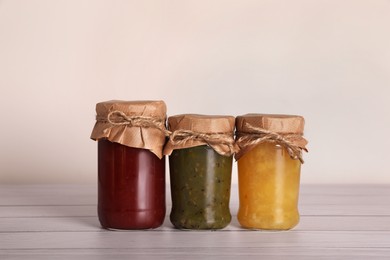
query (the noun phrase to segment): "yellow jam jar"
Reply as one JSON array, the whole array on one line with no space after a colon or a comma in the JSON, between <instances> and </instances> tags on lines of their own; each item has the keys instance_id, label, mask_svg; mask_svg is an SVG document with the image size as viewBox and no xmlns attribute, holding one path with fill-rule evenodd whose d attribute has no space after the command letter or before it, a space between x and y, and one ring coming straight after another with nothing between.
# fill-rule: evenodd
<instances>
[{"instance_id":1,"label":"yellow jam jar","mask_svg":"<svg viewBox=\"0 0 390 260\"><path fill-rule=\"evenodd\" d=\"M236 143L240 149L235 156L238 166L239 201L238 220L242 227L250 229L275 230L288 230L297 225L299 221L298 203L300 180L300 172L302 160L302 150L307 151L306 147L307 141L303 138L304 118L300 116L291 115L247 114L236 118Z\"/></svg>"}]
</instances>

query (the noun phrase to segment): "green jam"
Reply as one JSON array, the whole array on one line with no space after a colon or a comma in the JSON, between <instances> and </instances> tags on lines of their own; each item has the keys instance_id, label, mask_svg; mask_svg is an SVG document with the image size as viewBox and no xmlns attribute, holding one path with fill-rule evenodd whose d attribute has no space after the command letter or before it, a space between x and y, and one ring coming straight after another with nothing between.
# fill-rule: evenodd
<instances>
[{"instance_id":1,"label":"green jam","mask_svg":"<svg viewBox=\"0 0 390 260\"><path fill-rule=\"evenodd\" d=\"M172 210L170 216L170 220L175 227L181 229L220 229L225 227L231 222L231 216L229 207L232 165L232 156L223 156L214 151L211 147L204 145L195 147L174 150L169 158L170 166L170 176L172 203Z\"/></svg>"}]
</instances>

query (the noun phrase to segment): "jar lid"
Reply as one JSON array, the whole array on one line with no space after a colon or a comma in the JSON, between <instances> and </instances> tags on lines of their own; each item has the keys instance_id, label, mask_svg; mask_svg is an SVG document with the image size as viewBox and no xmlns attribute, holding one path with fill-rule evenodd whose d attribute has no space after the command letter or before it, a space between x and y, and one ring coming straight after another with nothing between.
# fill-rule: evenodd
<instances>
[{"instance_id":1,"label":"jar lid","mask_svg":"<svg viewBox=\"0 0 390 260\"><path fill-rule=\"evenodd\" d=\"M165 125L166 115L166 104L162 101L132 101L113 100L102 102L96 104L96 122L91 135L92 140L108 139L109 141L119 143L130 147L148 149L160 158L162 158L162 149L165 142L165 138L167 134Z\"/></svg>"},{"instance_id":2,"label":"jar lid","mask_svg":"<svg viewBox=\"0 0 390 260\"><path fill-rule=\"evenodd\" d=\"M222 155L230 156L235 152L234 137L235 119L233 116L211 115L187 114L180 115L172 116L168 118L168 128L172 133L169 140L164 148L164 154L167 155L171 154L173 150L193 147L203 145L208 145L214 149L218 153Z\"/></svg>"},{"instance_id":3,"label":"jar lid","mask_svg":"<svg viewBox=\"0 0 390 260\"><path fill-rule=\"evenodd\" d=\"M165 119L166 117L166 104L162 101L133 101L113 100L102 102L96 104L96 112L98 117L107 117L110 112L115 111L121 111L127 115L131 116L132 115L136 116L155 117Z\"/></svg>"},{"instance_id":4,"label":"jar lid","mask_svg":"<svg viewBox=\"0 0 390 260\"><path fill-rule=\"evenodd\" d=\"M284 134L292 133L299 134L303 135L304 126L305 122L303 116L294 115L272 114L245 114L247 115L238 116L236 119L236 127L238 132L244 132L251 133L251 126L260 128L274 132Z\"/></svg>"},{"instance_id":5,"label":"jar lid","mask_svg":"<svg viewBox=\"0 0 390 260\"><path fill-rule=\"evenodd\" d=\"M304 126L305 122L303 116L293 115L263 114L248 114L241 116L236 117L236 143L239 149L235 156L236 160L238 160L245 154L261 143L266 142L273 142L286 148L289 154L292 159L299 159L303 164L302 154L302 150L307 151L306 146L308 142L303 136Z\"/></svg>"}]
</instances>

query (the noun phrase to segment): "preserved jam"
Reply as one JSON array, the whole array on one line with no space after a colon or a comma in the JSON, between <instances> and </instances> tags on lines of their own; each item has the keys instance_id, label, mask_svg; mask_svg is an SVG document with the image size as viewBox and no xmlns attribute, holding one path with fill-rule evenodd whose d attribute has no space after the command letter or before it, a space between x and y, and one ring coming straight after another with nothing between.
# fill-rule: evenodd
<instances>
[{"instance_id":1,"label":"preserved jam","mask_svg":"<svg viewBox=\"0 0 390 260\"><path fill-rule=\"evenodd\" d=\"M96 122L90 138L98 142L98 217L103 228L112 229L147 229L159 227L163 223L166 214L165 197L165 157L162 152L166 137L169 133L166 129L166 107L164 101L123 101L113 100L96 104Z\"/></svg>"},{"instance_id":2,"label":"preserved jam","mask_svg":"<svg viewBox=\"0 0 390 260\"><path fill-rule=\"evenodd\" d=\"M174 150L169 158L170 164L170 174L172 205L172 210L170 216L170 220L176 228L185 229L220 229L225 227L231 222L231 216L229 207L231 180L232 156L223 156L217 153L211 148L207 146L196 147Z\"/></svg>"},{"instance_id":3,"label":"preserved jam","mask_svg":"<svg viewBox=\"0 0 390 260\"><path fill-rule=\"evenodd\" d=\"M298 224L299 220L298 202L299 194L301 162L303 162L301 155L301 150L307 151L305 147L307 141L302 137L303 131L304 119L299 116L248 114L244 116L237 117L236 123L237 131L237 144L242 150L236 154L238 166L239 201L238 221L242 227L252 229L277 230L289 230Z\"/></svg>"},{"instance_id":4,"label":"preserved jam","mask_svg":"<svg viewBox=\"0 0 390 260\"><path fill-rule=\"evenodd\" d=\"M299 160L292 160L285 148L271 143L262 143L257 146L247 153L238 161L239 201L238 221L244 228L283 230L290 229L297 225L299 221L298 202L300 175L300 168L301 164Z\"/></svg>"},{"instance_id":5,"label":"preserved jam","mask_svg":"<svg viewBox=\"0 0 390 260\"><path fill-rule=\"evenodd\" d=\"M169 155L170 180L171 188L172 208L170 216L171 223L177 228L182 229L220 229L225 227L231 222L231 216L229 207L230 195L232 163L234 150L234 117L228 116L215 116L186 114L170 117L168 119L169 129L173 132L164 149L164 154Z\"/></svg>"},{"instance_id":6,"label":"preserved jam","mask_svg":"<svg viewBox=\"0 0 390 260\"><path fill-rule=\"evenodd\" d=\"M106 140L100 140L98 143L98 214L101 225L105 228L118 229L145 229L158 227L163 223L166 211L165 204L165 158L160 159L150 151L145 149L129 147Z\"/></svg>"}]
</instances>

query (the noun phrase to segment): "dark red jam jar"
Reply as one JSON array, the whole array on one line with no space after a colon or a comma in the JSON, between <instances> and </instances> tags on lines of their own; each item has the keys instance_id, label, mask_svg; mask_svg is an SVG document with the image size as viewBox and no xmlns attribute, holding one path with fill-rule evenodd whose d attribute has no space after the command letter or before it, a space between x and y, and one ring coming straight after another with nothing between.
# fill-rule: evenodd
<instances>
[{"instance_id":1,"label":"dark red jam jar","mask_svg":"<svg viewBox=\"0 0 390 260\"><path fill-rule=\"evenodd\" d=\"M97 120L91 138L98 141L98 212L99 220L103 228L112 229L145 229L156 228L162 225L166 215L165 196L165 158L162 154L162 149L165 142L167 132L165 127L166 113L165 103L161 101L109 101L96 104Z\"/></svg>"}]
</instances>

